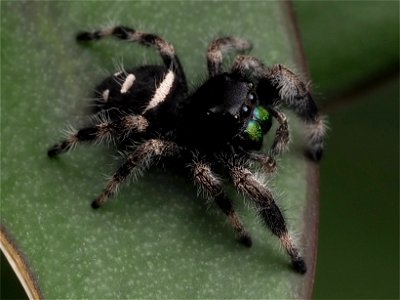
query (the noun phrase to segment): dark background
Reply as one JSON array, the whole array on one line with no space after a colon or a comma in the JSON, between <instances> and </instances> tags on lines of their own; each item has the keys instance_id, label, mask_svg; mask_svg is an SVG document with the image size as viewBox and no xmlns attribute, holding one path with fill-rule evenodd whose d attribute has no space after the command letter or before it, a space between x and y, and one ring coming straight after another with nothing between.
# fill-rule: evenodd
<instances>
[{"instance_id":1,"label":"dark background","mask_svg":"<svg viewBox=\"0 0 400 300\"><path fill-rule=\"evenodd\" d=\"M399 229L399 68L399 2L355 1L322 2L294 2L315 92L325 113L329 115L330 129L328 136L327 151L321 165L320 231L316 281L313 298L380 298L399 298Z\"/></svg>"},{"instance_id":2,"label":"dark background","mask_svg":"<svg viewBox=\"0 0 400 300\"><path fill-rule=\"evenodd\" d=\"M313 90L324 112L329 116L330 130L328 136L327 151L321 165L320 229L318 262L314 298L399 298L399 292L399 247L399 118L399 5L397 1L376 2L372 1L304 2L293 2L296 12L313 82ZM1 299L26 297L1 255L1 283L11 288L1 289Z\"/></svg>"}]
</instances>

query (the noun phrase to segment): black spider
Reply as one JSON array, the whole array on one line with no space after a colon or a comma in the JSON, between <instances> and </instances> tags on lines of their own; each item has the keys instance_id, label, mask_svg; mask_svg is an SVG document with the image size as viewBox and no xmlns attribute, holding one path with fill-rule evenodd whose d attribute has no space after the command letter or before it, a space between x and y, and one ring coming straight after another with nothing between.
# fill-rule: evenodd
<instances>
[{"instance_id":1,"label":"black spider","mask_svg":"<svg viewBox=\"0 0 400 300\"><path fill-rule=\"evenodd\" d=\"M49 149L48 156L53 157L70 149L82 142L93 142L105 139L114 141L115 145L130 150L126 160L115 173L104 190L92 203L92 208L98 208L114 196L120 184L130 176L138 175L158 158L170 156L178 159L185 166L189 166L195 183L202 192L216 204L227 217L232 227L246 246L251 246L252 242L224 189L221 177L229 177L237 190L245 195L257 208L258 213L265 224L280 240L291 259L294 269L300 273L306 273L306 265L287 229L285 221L270 190L251 173L249 164L254 161L260 163L265 172L273 172L276 167L274 157L280 154L287 148L289 137L287 118L280 110L281 106L291 109L307 124L308 135L306 151L312 160L319 161L323 152L324 124L305 84L291 71L283 65L275 65L270 68L254 57L238 55L230 72L224 72L222 65L223 54L228 51L244 52L252 47L248 41L233 37L218 38L211 43L207 54L209 77L198 89L189 94L184 72L172 45L157 35L140 32L130 28L120 26L93 32L82 32L77 35L77 41L91 41L110 36L156 48L164 62L164 66L141 66L127 71L122 70L107 78L96 88L95 113L104 116L96 123L72 133L64 140ZM264 135L270 130L273 117L280 123L268 154L257 153L261 148Z\"/></svg>"}]
</instances>

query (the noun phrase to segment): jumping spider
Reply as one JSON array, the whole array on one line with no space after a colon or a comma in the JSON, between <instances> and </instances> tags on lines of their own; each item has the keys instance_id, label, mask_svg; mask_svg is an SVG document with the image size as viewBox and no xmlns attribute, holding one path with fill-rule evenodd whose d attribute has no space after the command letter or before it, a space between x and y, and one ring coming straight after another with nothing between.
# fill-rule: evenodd
<instances>
[{"instance_id":1,"label":"jumping spider","mask_svg":"<svg viewBox=\"0 0 400 300\"><path fill-rule=\"evenodd\" d=\"M101 194L92 203L92 208L99 208L115 195L120 184L129 177L138 175L158 159L168 157L177 158L184 166L189 167L195 184L224 214L244 245L251 246L252 242L224 189L221 178L229 178L238 191L244 194L255 206L262 221L280 240L291 260L294 269L301 274L306 273L306 264L288 232L284 218L270 190L250 172L250 164L257 161L265 172L273 172L275 168L275 158L287 149L289 138L288 122L280 107L292 109L307 126L308 132L306 151L312 160L319 161L322 155L324 140L324 126L316 105L304 83L291 71L283 65L266 66L254 56L237 55L230 72L223 72L223 54L230 51L241 53L251 49L250 42L234 37L216 38L209 46L207 56L209 78L193 92L189 92L184 72L172 45L159 36L120 26L92 32L82 32L77 35L77 40L83 42L92 41L111 36L124 40L155 48L163 60L164 66L141 66L126 71L122 70L107 78L97 87L94 113L102 116L95 124L79 129L48 150L48 156L54 157L83 142L96 142L104 139L112 141L119 148L122 144L128 152L126 160L116 171ZM256 153L262 148L263 137L270 130L273 117L280 123L268 154Z\"/></svg>"}]
</instances>

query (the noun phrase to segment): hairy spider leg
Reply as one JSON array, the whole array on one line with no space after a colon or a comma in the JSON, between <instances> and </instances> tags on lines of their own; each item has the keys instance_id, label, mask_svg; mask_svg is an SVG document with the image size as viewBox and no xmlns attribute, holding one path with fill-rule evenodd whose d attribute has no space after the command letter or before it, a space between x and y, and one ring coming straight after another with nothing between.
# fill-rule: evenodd
<instances>
[{"instance_id":1,"label":"hairy spider leg","mask_svg":"<svg viewBox=\"0 0 400 300\"><path fill-rule=\"evenodd\" d=\"M259 79L265 76L265 74L267 67L258 59L252 56L242 55L237 55L232 66L231 71L244 77L248 77L252 78Z\"/></svg>"},{"instance_id":2,"label":"hairy spider leg","mask_svg":"<svg viewBox=\"0 0 400 300\"><path fill-rule=\"evenodd\" d=\"M104 121L90 127L82 128L75 132L70 134L67 138L51 147L48 151L48 156L53 157L74 148L78 144L89 141L91 142L104 140L111 140L113 136L122 137L135 133L145 133L149 125L147 119L142 116L136 115L128 115L114 121Z\"/></svg>"},{"instance_id":3,"label":"hairy spider leg","mask_svg":"<svg viewBox=\"0 0 400 300\"><path fill-rule=\"evenodd\" d=\"M269 103L269 105L282 105L294 111L297 115L307 126L307 145L306 152L309 158L315 161L319 161L322 157L324 146L324 138L326 131L326 127L324 117L320 115L318 108L311 95L306 84L300 80L300 78L285 66L279 64L275 65L271 68L266 67L259 59L251 56L237 56L233 65L232 71L240 74L253 76L259 79L258 89L257 92L263 100L263 93L267 97L272 95L276 99L272 99L278 103Z\"/></svg>"},{"instance_id":4,"label":"hairy spider leg","mask_svg":"<svg viewBox=\"0 0 400 300\"><path fill-rule=\"evenodd\" d=\"M259 153L255 152L248 152L247 157L251 160L253 160L257 162L262 165L262 170L267 173L274 173L276 170L277 169L275 160L272 156Z\"/></svg>"},{"instance_id":5,"label":"hairy spider leg","mask_svg":"<svg viewBox=\"0 0 400 300\"><path fill-rule=\"evenodd\" d=\"M202 161L194 162L193 168L194 180L195 183L203 193L205 197L210 199L215 202L215 203L227 217L229 223L232 227L239 237L239 241L247 247L251 247L252 243L250 235L243 226L242 222L236 212L231 201L226 194L223 188L221 181L211 169L209 165Z\"/></svg>"},{"instance_id":6,"label":"hairy spider leg","mask_svg":"<svg viewBox=\"0 0 400 300\"><path fill-rule=\"evenodd\" d=\"M285 106L293 110L307 125L307 155L312 159L316 161L320 160L322 156L324 147L324 139L326 131L326 126L324 118L319 113L316 103L314 102L306 84L301 81L298 76L285 66L279 64L273 66L269 71L266 78L279 92L280 98L283 99Z\"/></svg>"},{"instance_id":7,"label":"hairy spider leg","mask_svg":"<svg viewBox=\"0 0 400 300\"><path fill-rule=\"evenodd\" d=\"M223 37L214 40L209 44L207 55L207 61L209 76L212 77L222 73L223 71L223 55L230 51L235 51L241 53L251 49L252 45L249 41L235 37Z\"/></svg>"},{"instance_id":8,"label":"hairy spider leg","mask_svg":"<svg viewBox=\"0 0 400 300\"><path fill-rule=\"evenodd\" d=\"M156 139L151 139L138 146L133 153L129 154L126 160L117 170L109 181L106 187L103 191L92 203L92 208L98 208L108 201L110 197L116 194L121 183L129 177L137 177L153 163L155 158L170 156L177 154L179 150L178 146L173 142Z\"/></svg>"},{"instance_id":9,"label":"hairy spider leg","mask_svg":"<svg viewBox=\"0 0 400 300\"><path fill-rule=\"evenodd\" d=\"M245 229L240 218L235 211L232 203L226 194L223 188L222 184L220 180L213 172L208 164L202 161L198 161L193 164L192 169L194 177L194 181L196 185L202 191L206 198L208 198L215 202L215 203L220 209L227 217L228 221L233 229L239 236L239 241L247 247L251 247L252 243L251 236Z\"/></svg>"},{"instance_id":10,"label":"hairy spider leg","mask_svg":"<svg viewBox=\"0 0 400 300\"><path fill-rule=\"evenodd\" d=\"M160 36L150 33L146 33L124 26L118 26L90 32L80 32L76 37L78 41L89 41L98 40L104 37L114 36L122 40L126 40L132 42L136 42L144 46L156 48L159 53L166 67L172 70L176 75L179 83L182 88L182 92L186 94L188 90L186 77L179 59L175 52L173 45L168 42Z\"/></svg>"},{"instance_id":11,"label":"hairy spider leg","mask_svg":"<svg viewBox=\"0 0 400 300\"><path fill-rule=\"evenodd\" d=\"M287 150L290 139L289 134L289 130L287 118L284 114L277 109L275 108L270 108L273 117L278 121L280 125L276 131L275 136L273 143L269 152L272 157L278 156L286 150Z\"/></svg>"},{"instance_id":12,"label":"hairy spider leg","mask_svg":"<svg viewBox=\"0 0 400 300\"><path fill-rule=\"evenodd\" d=\"M285 220L279 208L275 202L273 197L271 191L260 182L257 179L248 169L238 164L232 163L229 172L235 187L241 192L254 202L258 209L258 213L265 224L272 232L275 235L280 239L282 245L290 257L293 266L296 271L302 274L306 273L307 268L305 262L296 246L295 245L287 229Z\"/></svg>"}]
</instances>

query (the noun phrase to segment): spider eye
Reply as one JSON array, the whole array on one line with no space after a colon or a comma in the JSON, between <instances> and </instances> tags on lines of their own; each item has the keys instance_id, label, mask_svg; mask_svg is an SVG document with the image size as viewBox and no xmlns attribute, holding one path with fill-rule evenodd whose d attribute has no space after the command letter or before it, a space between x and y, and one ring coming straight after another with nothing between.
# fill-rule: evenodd
<instances>
[{"instance_id":1,"label":"spider eye","mask_svg":"<svg viewBox=\"0 0 400 300\"><path fill-rule=\"evenodd\" d=\"M256 102L256 95L252 92L250 92L247 97L248 101L253 104Z\"/></svg>"}]
</instances>

